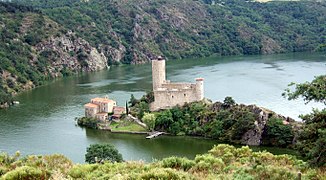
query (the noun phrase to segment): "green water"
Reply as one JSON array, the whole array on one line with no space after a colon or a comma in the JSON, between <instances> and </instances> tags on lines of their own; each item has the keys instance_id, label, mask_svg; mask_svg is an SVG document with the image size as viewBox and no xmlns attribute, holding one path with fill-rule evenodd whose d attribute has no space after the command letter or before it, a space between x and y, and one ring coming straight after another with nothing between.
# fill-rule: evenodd
<instances>
[{"instance_id":1,"label":"green water","mask_svg":"<svg viewBox=\"0 0 326 180\"><path fill-rule=\"evenodd\" d=\"M83 163L87 145L95 143L110 143L115 145L126 160L139 160L150 161L173 155L182 156L193 158L195 154L207 152L217 141L199 138L165 136L146 141L145 135L113 134L108 132L85 129L75 126L74 118L83 116L83 105L92 98L107 95L111 98L117 100L118 104L124 105L132 93L138 98L151 88L151 67L149 63L145 65L125 66L113 67L109 70L62 79L22 94L16 98L21 104L5 110L0 110L0 151L12 153L18 150L25 154L50 154L57 153L64 154L75 162ZM318 54L295 54L264 56L253 56L218 58L194 59L167 62L167 78L173 81L193 82L195 77L205 77L205 97L215 100L222 101L225 96L232 96L239 103L261 105L278 113L300 120L296 117L300 114L310 112L312 107L323 107L317 104L304 105L303 100L288 101L280 95L290 82L302 82L312 80L314 76L326 73L325 56ZM289 153L286 149L269 148L268 150L277 153Z\"/></svg>"}]
</instances>

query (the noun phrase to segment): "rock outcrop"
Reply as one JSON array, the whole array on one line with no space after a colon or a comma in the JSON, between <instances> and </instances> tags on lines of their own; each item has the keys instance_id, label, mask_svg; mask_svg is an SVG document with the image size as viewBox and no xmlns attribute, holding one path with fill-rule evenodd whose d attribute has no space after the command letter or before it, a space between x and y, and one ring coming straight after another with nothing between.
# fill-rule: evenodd
<instances>
[{"instance_id":1,"label":"rock outcrop","mask_svg":"<svg viewBox=\"0 0 326 180\"><path fill-rule=\"evenodd\" d=\"M47 40L40 43L35 46L35 50L40 54L44 53L53 52L57 55L52 59L50 68L51 76L55 77L60 76L60 73L65 67L74 72L83 71L95 71L105 69L107 66L107 59L103 53L99 53L96 48L92 47L88 42L81 38L75 36L75 33L70 32L58 37L52 37Z\"/></svg>"},{"instance_id":2,"label":"rock outcrop","mask_svg":"<svg viewBox=\"0 0 326 180\"><path fill-rule=\"evenodd\" d=\"M241 144L252 145L257 146L262 144L262 139L265 128L267 123L272 117L280 119L282 119L284 124L290 124L296 121L294 120L289 117L285 117L272 111L265 108L259 107L255 105L250 105L238 104L226 107L223 103L219 102L217 102L213 104L212 109L213 111L217 112L226 109L232 108L245 110L250 112L254 114L256 118L254 125L255 125L253 129L251 129L245 133L243 135L241 139Z\"/></svg>"}]
</instances>

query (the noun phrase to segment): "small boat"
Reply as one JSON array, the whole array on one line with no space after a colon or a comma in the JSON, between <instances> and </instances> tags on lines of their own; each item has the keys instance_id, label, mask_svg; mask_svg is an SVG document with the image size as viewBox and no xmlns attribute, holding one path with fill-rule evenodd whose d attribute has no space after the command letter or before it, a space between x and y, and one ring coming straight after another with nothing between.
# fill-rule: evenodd
<instances>
[{"instance_id":1,"label":"small boat","mask_svg":"<svg viewBox=\"0 0 326 180\"><path fill-rule=\"evenodd\" d=\"M18 101L13 101L14 106L15 105L20 104L20 102Z\"/></svg>"}]
</instances>

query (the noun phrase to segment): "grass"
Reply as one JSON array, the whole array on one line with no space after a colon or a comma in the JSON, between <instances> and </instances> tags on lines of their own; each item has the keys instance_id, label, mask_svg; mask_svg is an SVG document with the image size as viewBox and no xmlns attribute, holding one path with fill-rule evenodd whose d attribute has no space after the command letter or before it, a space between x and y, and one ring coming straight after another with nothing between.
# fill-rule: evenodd
<instances>
[{"instance_id":1,"label":"grass","mask_svg":"<svg viewBox=\"0 0 326 180\"><path fill-rule=\"evenodd\" d=\"M108 126L112 129L110 130L117 131L125 131L142 132L146 132L147 130L141 126L134 122L128 121L121 120L123 121L119 122L113 122Z\"/></svg>"}]
</instances>

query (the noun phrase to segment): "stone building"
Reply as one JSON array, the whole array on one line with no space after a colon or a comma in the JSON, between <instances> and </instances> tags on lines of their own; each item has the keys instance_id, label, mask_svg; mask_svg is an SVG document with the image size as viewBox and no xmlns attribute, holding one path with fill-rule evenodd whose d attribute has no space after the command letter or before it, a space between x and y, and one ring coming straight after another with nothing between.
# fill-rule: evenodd
<instances>
[{"instance_id":1,"label":"stone building","mask_svg":"<svg viewBox=\"0 0 326 180\"><path fill-rule=\"evenodd\" d=\"M113 108L116 107L116 101L108 99L109 98L93 98L95 99L91 99L91 103L88 103L84 105L85 109L85 117L89 117L104 121L108 119L108 113L113 113Z\"/></svg>"},{"instance_id":2,"label":"stone building","mask_svg":"<svg viewBox=\"0 0 326 180\"><path fill-rule=\"evenodd\" d=\"M168 80L166 80L165 59L161 57L157 57L159 58L152 60L152 78L154 98L154 102L150 106L151 111L155 111L161 109L167 109L177 105L183 105L187 103L203 100L204 96L204 78L196 78L194 83L181 83L171 82Z\"/></svg>"}]
</instances>

